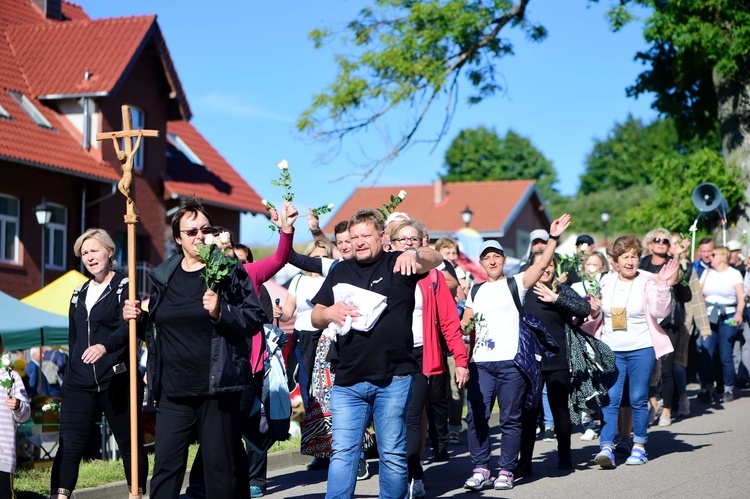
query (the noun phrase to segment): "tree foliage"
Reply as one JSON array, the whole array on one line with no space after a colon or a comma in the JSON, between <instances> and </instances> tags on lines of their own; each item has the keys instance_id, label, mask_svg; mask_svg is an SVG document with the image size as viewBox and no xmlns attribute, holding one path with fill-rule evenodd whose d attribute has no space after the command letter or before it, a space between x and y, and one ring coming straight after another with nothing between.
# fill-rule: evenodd
<instances>
[{"instance_id":1,"label":"tree foliage","mask_svg":"<svg viewBox=\"0 0 750 499\"><path fill-rule=\"evenodd\" d=\"M485 181L527 179L536 180L543 198L548 201L559 196L554 187L558 179L552 162L545 157L528 139L510 129L502 139L494 130L479 125L478 128L461 130L445 152L445 162L446 172L442 179L449 182L472 181Z\"/></svg>"},{"instance_id":2,"label":"tree foliage","mask_svg":"<svg viewBox=\"0 0 750 499\"><path fill-rule=\"evenodd\" d=\"M410 117L404 133L396 139L389 151L365 170L364 175L372 173L376 166L392 158L413 143L417 130L432 106L441 100L446 105L445 119L436 136L423 140L437 141L444 136L457 103L459 82L468 82L472 91L467 103L475 104L503 89L497 75L497 63L500 58L513 54L513 45L499 34L507 27L520 28L531 40L543 40L547 34L545 28L526 19L525 11L528 0L375 0L372 6L362 9L356 18L340 31L328 29L314 30L309 35L317 47L334 39L340 39L348 47L354 49L353 55L337 55L336 61L338 68L334 81L322 92L314 96L311 106L303 112L296 127L320 141L333 141L336 146L347 136L372 126L387 114L397 109L405 110Z\"/></svg>"}]
</instances>

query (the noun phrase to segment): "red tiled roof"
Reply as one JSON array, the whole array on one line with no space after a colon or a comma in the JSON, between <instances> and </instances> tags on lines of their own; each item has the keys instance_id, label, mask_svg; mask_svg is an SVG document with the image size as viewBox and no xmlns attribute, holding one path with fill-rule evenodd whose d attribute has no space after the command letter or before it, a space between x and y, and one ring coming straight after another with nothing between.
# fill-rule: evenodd
<instances>
[{"instance_id":1,"label":"red tiled roof","mask_svg":"<svg viewBox=\"0 0 750 499\"><path fill-rule=\"evenodd\" d=\"M169 121L167 127L167 133L178 136L200 159L205 165L194 164L172 144L168 142L167 176L165 180L165 200L173 196L187 196L194 195L208 203L254 213L266 213L266 208L261 204L261 199L255 191L190 123L185 121Z\"/></svg>"},{"instance_id":2,"label":"red tiled roof","mask_svg":"<svg viewBox=\"0 0 750 499\"><path fill-rule=\"evenodd\" d=\"M405 190L407 194L404 200L395 210L408 213L411 218L422 221L431 233L451 233L464 226L461 216L467 205L473 213L471 227L480 232L500 232L511 223L523 204L535 190L535 182L531 180L441 183L425 185L378 187L358 187L354 192L332 217L324 229L325 233L332 233L334 225L342 220L347 220L356 210L367 207L382 208L384 204L389 204L391 195L397 195L400 190ZM442 196L438 195L440 201L436 203L436 191L441 192L437 184L442 185Z\"/></svg>"},{"instance_id":3,"label":"red tiled roof","mask_svg":"<svg viewBox=\"0 0 750 499\"><path fill-rule=\"evenodd\" d=\"M22 73L26 79L34 96L59 95L108 94L113 91L138 53L155 21L155 16L65 22L6 28L5 34L17 60ZM91 74L90 81L84 81L84 75L87 68Z\"/></svg>"}]
</instances>

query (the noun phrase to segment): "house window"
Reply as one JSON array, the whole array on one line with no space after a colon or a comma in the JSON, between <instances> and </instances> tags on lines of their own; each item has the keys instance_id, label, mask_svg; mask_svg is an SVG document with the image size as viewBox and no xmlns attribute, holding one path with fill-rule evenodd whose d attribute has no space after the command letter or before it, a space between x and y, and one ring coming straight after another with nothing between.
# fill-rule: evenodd
<instances>
[{"instance_id":1,"label":"house window","mask_svg":"<svg viewBox=\"0 0 750 499\"><path fill-rule=\"evenodd\" d=\"M0 194L0 262L15 264L19 264L19 203L18 199Z\"/></svg>"},{"instance_id":2,"label":"house window","mask_svg":"<svg viewBox=\"0 0 750 499\"><path fill-rule=\"evenodd\" d=\"M10 115L6 109L0 104L0 117L8 119L10 119Z\"/></svg>"},{"instance_id":3,"label":"house window","mask_svg":"<svg viewBox=\"0 0 750 499\"><path fill-rule=\"evenodd\" d=\"M130 106L132 123L132 130L145 129L145 116L143 110L134 106ZM134 169L142 172L144 165L144 147L146 140L142 139L134 160L133 165ZM121 145L122 150L125 151L125 143L123 138ZM137 139L135 138L131 138L133 146L134 146Z\"/></svg>"},{"instance_id":4,"label":"house window","mask_svg":"<svg viewBox=\"0 0 750 499\"><path fill-rule=\"evenodd\" d=\"M14 98L14 99L18 104L35 122L39 126L44 128L53 129L52 125L46 118L25 95L19 92L8 90L9 95Z\"/></svg>"},{"instance_id":5,"label":"house window","mask_svg":"<svg viewBox=\"0 0 750 499\"><path fill-rule=\"evenodd\" d=\"M57 270L65 270L67 238L66 230L67 222L67 209L60 206L50 205L48 202L48 206L52 213L50 221L46 228L47 231L46 240L45 268Z\"/></svg>"}]
</instances>

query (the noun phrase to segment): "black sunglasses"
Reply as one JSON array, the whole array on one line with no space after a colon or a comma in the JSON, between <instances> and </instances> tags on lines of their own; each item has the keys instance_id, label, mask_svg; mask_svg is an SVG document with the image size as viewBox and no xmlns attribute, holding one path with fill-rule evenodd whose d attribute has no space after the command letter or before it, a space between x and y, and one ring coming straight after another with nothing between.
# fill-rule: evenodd
<instances>
[{"instance_id":1,"label":"black sunglasses","mask_svg":"<svg viewBox=\"0 0 750 499\"><path fill-rule=\"evenodd\" d=\"M655 244L663 243L664 244L670 244L670 243L669 239L656 237L657 238L653 238L652 242Z\"/></svg>"},{"instance_id":2,"label":"black sunglasses","mask_svg":"<svg viewBox=\"0 0 750 499\"><path fill-rule=\"evenodd\" d=\"M214 228L209 226L205 226L198 229L199 228L194 228L186 230L179 230L183 233L189 237L195 237L199 231L204 235L214 234Z\"/></svg>"}]
</instances>

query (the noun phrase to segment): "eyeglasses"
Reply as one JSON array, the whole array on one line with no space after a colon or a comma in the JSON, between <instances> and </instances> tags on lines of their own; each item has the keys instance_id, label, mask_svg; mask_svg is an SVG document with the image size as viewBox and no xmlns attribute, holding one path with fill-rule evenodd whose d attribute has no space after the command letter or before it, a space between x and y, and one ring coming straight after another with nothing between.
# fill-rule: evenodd
<instances>
[{"instance_id":1,"label":"eyeglasses","mask_svg":"<svg viewBox=\"0 0 750 499\"><path fill-rule=\"evenodd\" d=\"M670 244L670 243L669 239L656 237L657 238L653 238L652 243L657 244L661 243L666 244Z\"/></svg>"},{"instance_id":2,"label":"eyeglasses","mask_svg":"<svg viewBox=\"0 0 750 499\"><path fill-rule=\"evenodd\" d=\"M196 237L199 231L204 235L214 234L214 228L209 226L204 226L199 229L195 228L184 230L179 230L184 234L189 237Z\"/></svg>"},{"instance_id":3,"label":"eyeglasses","mask_svg":"<svg viewBox=\"0 0 750 499\"><path fill-rule=\"evenodd\" d=\"M397 242L402 244L408 241L413 243L415 244L420 243L421 239L417 237L403 237L399 238L392 239L394 240L392 241Z\"/></svg>"}]
</instances>

